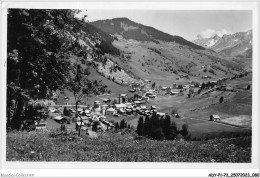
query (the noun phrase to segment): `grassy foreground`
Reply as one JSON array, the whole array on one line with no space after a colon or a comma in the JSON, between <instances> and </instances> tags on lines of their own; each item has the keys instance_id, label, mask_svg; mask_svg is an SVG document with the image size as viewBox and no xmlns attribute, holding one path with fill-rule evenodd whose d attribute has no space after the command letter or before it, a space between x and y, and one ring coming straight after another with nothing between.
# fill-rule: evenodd
<instances>
[{"instance_id":1,"label":"grassy foreground","mask_svg":"<svg viewBox=\"0 0 260 178\"><path fill-rule=\"evenodd\" d=\"M83 135L79 137L72 133L63 134L58 132L12 132L7 134L7 139L6 143L7 149L7 161L95 161L138 162L245 162L251 162L251 137L229 138L216 139L205 141L159 141L146 139L140 140L136 140L133 133L129 132L115 133L106 132L95 139L89 138L87 136Z\"/></svg>"}]
</instances>

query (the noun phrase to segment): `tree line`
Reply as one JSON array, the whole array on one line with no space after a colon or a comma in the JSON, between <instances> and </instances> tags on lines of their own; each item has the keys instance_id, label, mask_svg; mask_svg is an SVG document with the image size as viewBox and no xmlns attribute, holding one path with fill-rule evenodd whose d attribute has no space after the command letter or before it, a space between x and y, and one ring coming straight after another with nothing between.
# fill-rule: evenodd
<instances>
[{"instance_id":1,"label":"tree line","mask_svg":"<svg viewBox=\"0 0 260 178\"><path fill-rule=\"evenodd\" d=\"M115 125L115 130L118 131L118 130L128 128L126 129L131 129L133 128L129 125L131 124L128 124L123 118L120 122L116 122Z\"/></svg>"},{"instance_id":2,"label":"tree line","mask_svg":"<svg viewBox=\"0 0 260 178\"><path fill-rule=\"evenodd\" d=\"M141 115L139 119L137 127L136 132L139 136L142 136L148 138L159 140L173 140L177 138L179 134L180 135L185 139L190 139L191 135L188 129L188 125L187 124L183 124L181 130L178 130L177 124L173 121L169 115L164 116L166 117L161 117L154 112L150 117L146 115L145 120Z\"/></svg>"}]
</instances>

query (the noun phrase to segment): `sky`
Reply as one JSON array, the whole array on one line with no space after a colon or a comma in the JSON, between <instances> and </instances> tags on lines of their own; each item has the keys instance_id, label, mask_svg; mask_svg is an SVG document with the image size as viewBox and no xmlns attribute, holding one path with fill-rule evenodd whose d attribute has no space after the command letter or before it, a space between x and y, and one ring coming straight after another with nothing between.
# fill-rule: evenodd
<instances>
[{"instance_id":1,"label":"sky","mask_svg":"<svg viewBox=\"0 0 260 178\"><path fill-rule=\"evenodd\" d=\"M98 20L115 18L120 17L126 17L135 22L140 23L147 26L151 26L157 29L172 35L176 35L181 36L190 41L195 39L199 33L203 37L209 37L215 34L221 36L224 34L230 34L238 32L247 31L252 29L252 12L247 10L185 10L187 11L181 10L88 10L81 13L88 14L86 19L90 22Z\"/></svg>"}]
</instances>

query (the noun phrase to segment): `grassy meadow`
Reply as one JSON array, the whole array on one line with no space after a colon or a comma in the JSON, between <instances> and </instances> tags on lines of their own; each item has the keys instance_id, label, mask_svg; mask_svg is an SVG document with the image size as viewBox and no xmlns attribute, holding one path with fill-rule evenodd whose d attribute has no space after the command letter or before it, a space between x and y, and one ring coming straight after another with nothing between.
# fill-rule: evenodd
<instances>
[{"instance_id":1,"label":"grassy meadow","mask_svg":"<svg viewBox=\"0 0 260 178\"><path fill-rule=\"evenodd\" d=\"M97 161L122 162L229 162L244 163L251 162L251 137L230 138L214 139L206 141L159 141L147 139L135 139L135 133L130 130L124 130L119 133L106 132L105 134L99 135L99 138L95 139L90 138L84 135L77 137L74 132L68 133L64 133L55 131L49 132L13 132L7 133L7 158L6 156L7 161L89 161L93 162Z\"/></svg>"}]
</instances>

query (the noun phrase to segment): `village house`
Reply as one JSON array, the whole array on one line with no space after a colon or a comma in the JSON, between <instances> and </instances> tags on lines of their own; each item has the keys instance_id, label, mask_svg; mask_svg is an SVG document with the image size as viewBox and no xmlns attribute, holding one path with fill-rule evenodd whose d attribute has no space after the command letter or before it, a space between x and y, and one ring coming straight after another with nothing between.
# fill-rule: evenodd
<instances>
[{"instance_id":1,"label":"village house","mask_svg":"<svg viewBox=\"0 0 260 178\"><path fill-rule=\"evenodd\" d=\"M188 85L183 85L183 88L186 89L190 88L190 86Z\"/></svg>"},{"instance_id":2,"label":"village house","mask_svg":"<svg viewBox=\"0 0 260 178\"><path fill-rule=\"evenodd\" d=\"M211 77L208 76L202 76L201 78L207 79Z\"/></svg>"},{"instance_id":3,"label":"village house","mask_svg":"<svg viewBox=\"0 0 260 178\"><path fill-rule=\"evenodd\" d=\"M126 105L122 103L120 104L115 104L116 110L119 110L124 109L122 110L126 109Z\"/></svg>"},{"instance_id":4,"label":"village house","mask_svg":"<svg viewBox=\"0 0 260 178\"><path fill-rule=\"evenodd\" d=\"M219 115L211 115L210 117L210 121L219 121L220 119Z\"/></svg>"},{"instance_id":5,"label":"village house","mask_svg":"<svg viewBox=\"0 0 260 178\"><path fill-rule=\"evenodd\" d=\"M234 88L230 86L226 86L225 89L227 91L235 91Z\"/></svg>"},{"instance_id":6,"label":"village house","mask_svg":"<svg viewBox=\"0 0 260 178\"><path fill-rule=\"evenodd\" d=\"M145 105L145 101L134 101L135 105L141 107L139 106Z\"/></svg>"},{"instance_id":7,"label":"village house","mask_svg":"<svg viewBox=\"0 0 260 178\"><path fill-rule=\"evenodd\" d=\"M112 100L108 98L104 98L103 101L103 102L107 103L111 101Z\"/></svg>"},{"instance_id":8,"label":"village house","mask_svg":"<svg viewBox=\"0 0 260 178\"><path fill-rule=\"evenodd\" d=\"M161 117L166 115L166 113L160 112L155 113L160 116L161 116Z\"/></svg>"},{"instance_id":9,"label":"village house","mask_svg":"<svg viewBox=\"0 0 260 178\"><path fill-rule=\"evenodd\" d=\"M66 118L63 117L59 115L57 116L55 116L54 119L55 120L60 123L62 123L66 122Z\"/></svg>"},{"instance_id":10,"label":"village house","mask_svg":"<svg viewBox=\"0 0 260 178\"><path fill-rule=\"evenodd\" d=\"M106 115L113 115L117 112L116 111L115 109L111 107L112 108L108 108L106 111Z\"/></svg>"},{"instance_id":11,"label":"village house","mask_svg":"<svg viewBox=\"0 0 260 178\"><path fill-rule=\"evenodd\" d=\"M179 95L179 91L175 90L174 90L170 92L170 95Z\"/></svg>"}]
</instances>

